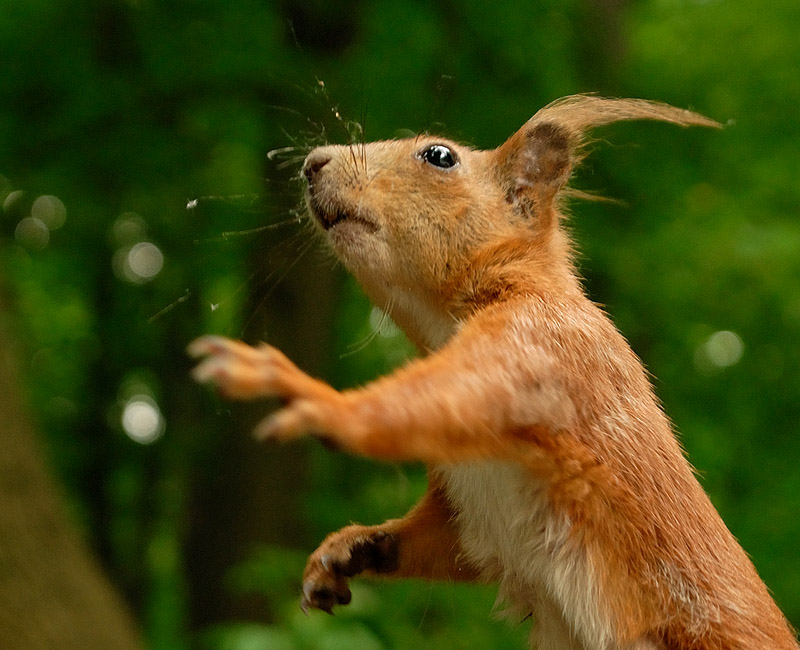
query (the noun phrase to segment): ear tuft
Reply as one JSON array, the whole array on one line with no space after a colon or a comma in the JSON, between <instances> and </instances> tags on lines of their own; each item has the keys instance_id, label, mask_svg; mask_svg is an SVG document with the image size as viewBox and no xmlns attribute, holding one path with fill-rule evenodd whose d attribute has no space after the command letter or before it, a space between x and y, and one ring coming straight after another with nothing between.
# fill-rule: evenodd
<instances>
[{"instance_id":1,"label":"ear tuft","mask_svg":"<svg viewBox=\"0 0 800 650\"><path fill-rule=\"evenodd\" d=\"M612 99L586 94L565 97L555 101L538 111L527 124L551 121L559 124L575 135L582 136L587 130L600 126L620 121L635 120L650 120L661 121L683 126L700 126L720 128L721 124L700 114L687 110L674 107L664 103L638 99Z\"/></svg>"},{"instance_id":2,"label":"ear tuft","mask_svg":"<svg viewBox=\"0 0 800 650\"><path fill-rule=\"evenodd\" d=\"M506 189L507 200L527 211L532 205L552 202L567 183L573 168L580 158L587 131L595 127L626 120L656 120L683 126L721 127L719 123L696 113L661 103L638 99L609 99L591 95L577 95L559 99L540 110L516 133L497 150L499 179Z\"/></svg>"}]
</instances>

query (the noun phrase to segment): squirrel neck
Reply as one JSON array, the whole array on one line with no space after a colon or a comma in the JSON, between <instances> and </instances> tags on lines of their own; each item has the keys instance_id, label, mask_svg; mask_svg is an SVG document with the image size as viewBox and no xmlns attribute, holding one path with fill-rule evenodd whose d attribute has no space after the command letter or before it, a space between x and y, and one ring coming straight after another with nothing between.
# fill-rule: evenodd
<instances>
[{"instance_id":1,"label":"squirrel neck","mask_svg":"<svg viewBox=\"0 0 800 650\"><path fill-rule=\"evenodd\" d=\"M495 242L476 251L468 260L459 276L451 279L442 294L448 296L449 312L456 319L460 321L488 306L520 297L541 298L548 296L584 295L572 259L572 248L567 237L559 231L555 231L548 237L543 239L533 236L516 236Z\"/></svg>"},{"instance_id":2,"label":"squirrel neck","mask_svg":"<svg viewBox=\"0 0 800 650\"><path fill-rule=\"evenodd\" d=\"M394 287L386 299L380 301L385 310L421 352L430 352L444 345L465 321L484 309L508 301L522 299L545 299L549 296L585 296L569 256L562 252L570 247L566 237L544 243L529 237L514 237L480 249L466 259L460 268L433 290L425 291L417 287ZM556 246L563 250L559 255L552 250Z\"/></svg>"}]
</instances>

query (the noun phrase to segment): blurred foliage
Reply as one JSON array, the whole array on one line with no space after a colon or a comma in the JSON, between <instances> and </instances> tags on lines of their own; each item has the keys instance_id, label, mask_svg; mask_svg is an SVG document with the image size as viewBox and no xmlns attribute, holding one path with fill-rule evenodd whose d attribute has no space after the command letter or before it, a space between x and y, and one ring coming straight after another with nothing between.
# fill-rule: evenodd
<instances>
[{"instance_id":1,"label":"blurred foliage","mask_svg":"<svg viewBox=\"0 0 800 650\"><path fill-rule=\"evenodd\" d=\"M264 616L199 624L185 553L201 503L191 496L230 446L233 406L215 401L189 383L183 348L196 335L210 331L275 340L279 333L262 324L262 312L291 301L292 272L310 265L318 276L341 272L316 245L303 219L297 171L304 152L317 143L393 137L404 130L440 132L482 147L496 146L546 102L575 91L652 98L699 110L728 125L721 133L641 124L605 128L575 184L625 202L574 205L572 224L589 293L606 307L646 363L707 490L795 625L800 624L800 488L798 424L800 420L800 125L796 114L800 99L800 3L781 0L758 6L744 0L508 1L359 0L345 5L327 0L105 0L9 0L0 11L0 270L15 293L17 338L32 403L77 521L140 616L152 648L204 648L216 650L424 647L523 647L524 631L491 622L492 590L450 585L357 583L353 603L335 618L299 614L296 597L304 556L325 533L352 520L372 522L403 513L425 489L421 468L385 467L304 444L295 484L283 486L304 504L287 543L232 552L225 593L253 595ZM335 386L353 386L389 370L410 354L410 346L375 313L351 281L336 283L333 349L318 365Z\"/></svg>"}]
</instances>

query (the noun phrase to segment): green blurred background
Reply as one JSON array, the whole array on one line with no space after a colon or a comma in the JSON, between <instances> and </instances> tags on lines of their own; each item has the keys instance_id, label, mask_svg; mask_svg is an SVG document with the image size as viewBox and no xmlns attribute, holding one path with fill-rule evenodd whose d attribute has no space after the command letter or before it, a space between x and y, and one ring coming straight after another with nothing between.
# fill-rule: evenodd
<instances>
[{"instance_id":1,"label":"green blurred background","mask_svg":"<svg viewBox=\"0 0 800 650\"><path fill-rule=\"evenodd\" d=\"M70 520L132 609L151 649L287 650L413 648L523 648L526 629L491 621L492 589L449 585L357 583L352 605L333 617L298 612L299 581L305 556L326 533L352 521L371 523L402 514L425 489L421 467L389 467L328 451L312 441L286 446L256 445L248 433L269 406L226 404L189 382L185 345L197 335L214 332L277 344L303 367L340 387L361 384L414 354L409 344L378 315L317 240L304 218L298 168L305 152L316 143L382 139L420 131L437 132L484 149L498 145L540 107L559 96L579 92L658 99L702 112L728 125L717 132L640 123L605 128L573 184L620 201L572 205L571 227L582 251L580 265L590 297L604 304L655 378L656 388L717 508L749 553L790 621L800 626L800 442L796 434L800 415L800 3L794 0L574 0L533 2L485 0L260 0L5 0L0 5L0 269L5 345L19 359L19 379L49 466L64 493Z\"/></svg>"}]
</instances>

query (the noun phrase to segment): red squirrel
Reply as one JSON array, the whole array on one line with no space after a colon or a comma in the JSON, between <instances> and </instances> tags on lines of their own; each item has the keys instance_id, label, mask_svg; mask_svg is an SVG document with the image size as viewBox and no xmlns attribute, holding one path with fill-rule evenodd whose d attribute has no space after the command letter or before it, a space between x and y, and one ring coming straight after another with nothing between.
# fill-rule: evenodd
<instances>
[{"instance_id":1,"label":"red squirrel","mask_svg":"<svg viewBox=\"0 0 800 650\"><path fill-rule=\"evenodd\" d=\"M357 575L495 582L512 612L533 618L530 647L542 650L798 650L796 637L751 564L696 480L637 356L601 309L587 298L576 273L573 251L560 208L572 170L582 157L588 129L621 120L650 119L681 125L720 126L700 114L649 101L573 95L544 107L497 149L481 152L435 136L313 149L304 162L309 212L320 231L372 300L392 317L423 355L362 388L340 392L301 371L277 349L211 336L194 341L189 353L202 359L193 375L234 399L277 397L285 404L257 429L261 437L285 441L310 433L354 453L389 461L421 461L428 467L429 485L425 496L405 517L374 526L351 525L328 536L308 560L303 579L302 607L328 611L351 600L348 580Z\"/></svg>"}]
</instances>

